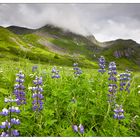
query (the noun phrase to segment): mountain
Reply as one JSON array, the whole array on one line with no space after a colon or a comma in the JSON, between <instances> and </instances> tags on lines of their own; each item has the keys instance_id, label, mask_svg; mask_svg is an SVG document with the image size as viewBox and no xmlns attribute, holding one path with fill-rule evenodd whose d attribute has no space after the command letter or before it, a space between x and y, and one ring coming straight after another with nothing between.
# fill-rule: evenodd
<instances>
[{"instance_id":1,"label":"mountain","mask_svg":"<svg viewBox=\"0 0 140 140\"><path fill-rule=\"evenodd\" d=\"M132 40L124 40L120 39L112 41L106 42L101 42L97 41L93 35L85 36L71 32L71 31L52 25L46 25L42 27L37 29L30 29L22 27L15 26L11 26L6 28L0 26L0 60L6 61L10 60L15 61L21 61L28 60L34 63L40 62L43 63L48 63L54 65L66 65L71 66L76 61L81 65L79 66L98 68L97 60L100 55L104 55L108 64L111 61L116 61L118 65L118 68L122 69L126 68L135 69L140 69L140 44L139 44Z\"/></svg>"},{"instance_id":2,"label":"mountain","mask_svg":"<svg viewBox=\"0 0 140 140\"><path fill-rule=\"evenodd\" d=\"M6 28L8 29L8 30L13 32L14 33L19 35L24 34L29 34L34 32L34 29L30 29L23 27L14 26L10 26Z\"/></svg>"}]
</instances>

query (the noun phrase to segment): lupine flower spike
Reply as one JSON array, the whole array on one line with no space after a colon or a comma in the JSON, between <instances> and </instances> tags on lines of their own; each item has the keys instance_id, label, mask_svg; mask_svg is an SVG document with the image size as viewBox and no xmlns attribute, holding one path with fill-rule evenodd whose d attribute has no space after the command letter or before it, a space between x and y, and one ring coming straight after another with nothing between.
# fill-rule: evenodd
<instances>
[{"instance_id":1,"label":"lupine flower spike","mask_svg":"<svg viewBox=\"0 0 140 140\"><path fill-rule=\"evenodd\" d=\"M102 55L99 59L99 65L100 69L97 71L103 74L105 71L106 73L105 66L105 59Z\"/></svg>"},{"instance_id":2,"label":"lupine flower spike","mask_svg":"<svg viewBox=\"0 0 140 140\"><path fill-rule=\"evenodd\" d=\"M15 125L20 125L20 120L15 118L12 118L12 114L19 114L20 112L19 108L17 107L12 106L13 101L14 102L17 102L17 100L11 99L11 97L9 98L5 98L5 103L10 103L10 107L7 109L8 108L3 108L1 113L0 111L0 115L8 118L8 121L6 118L6 121L2 122L0 126L0 129L3 129L3 131L0 136L2 137L15 136L19 136L19 134L18 130L16 130L12 127L15 127Z\"/></svg>"},{"instance_id":3,"label":"lupine flower spike","mask_svg":"<svg viewBox=\"0 0 140 140\"><path fill-rule=\"evenodd\" d=\"M78 67L78 63L74 63L73 66L75 68L73 68L75 76L78 76L82 74L82 70Z\"/></svg>"},{"instance_id":4,"label":"lupine flower spike","mask_svg":"<svg viewBox=\"0 0 140 140\"><path fill-rule=\"evenodd\" d=\"M60 71L55 68L57 67L53 67L52 70L52 75L53 73L52 78L60 78L59 72Z\"/></svg>"},{"instance_id":5,"label":"lupine flower spike","mask_svg":"<svg viewBox=\"0 0 140 140\"><path fill-rule=\"evenodd\" d=\"M122 73L118 76L120 76L120 90L123 91L125 90L126 91L129 93L130 92L129 87L130 87L130 83L131 77L130 79L131 75L131 74L127 72L126 73Z\"/></svg>"},{"instance_id":6,"label":"lupine flower spike","mask_svg":"<svg viewBox=\"0 0 140 140\"><path fill-rule=\"evenodd\" d=\"M18 106L19 105L26 104L25 94L24 89L25 89L24 84L23 86L25 75L21 72L23 71L18 71L20 72L16 75L17 77L16 78L16 82L17 82L14 87L14 93L16 97L17 101Z\"/></svg>"},{"instance_id":7,"label":"lupine flower spike","mask_svg":"<svg viewBox=\"0 0 140 140\"><path fill-rule=\"evenodd\" d=\"M34 81L33 80L34 86L35 87L32 87L33 96L32 94L33 102L32 101L33 106L33 110L35 111L39 111L43 109L43 101L42 103L43 98L44 98L42 94L43 90L42 86L43 80L42 82L42 77L37 77L37 75Z\"/></svg>"},{"instance_id":8,"label":"lupine flower spike","mask_svg":"<svg viewBox=\"0 0 140 140\"><path fill-rule=\"evenodd\" d=\"M108 93L109 100L107 101L111 102L114 102L115 104L115 96L117 89L116 80L117 82L116 73L117 75L116 66L115 62L110 62L109 66L109 70L108 74L110 75L108 80L110 81L109 88L109 95Z\"/></svg>"},{"instance_id":9,"label":"lupine flower spike","mask_svg":"<svg viewBox=\"0 0 140 140\"><path fill-rule=\"evenodd\" d=\"M123 111L122 105L120 105L116 104L114 111L114 118L119 120L124 118L124 109Z\"/></svg>"}]
</instances>

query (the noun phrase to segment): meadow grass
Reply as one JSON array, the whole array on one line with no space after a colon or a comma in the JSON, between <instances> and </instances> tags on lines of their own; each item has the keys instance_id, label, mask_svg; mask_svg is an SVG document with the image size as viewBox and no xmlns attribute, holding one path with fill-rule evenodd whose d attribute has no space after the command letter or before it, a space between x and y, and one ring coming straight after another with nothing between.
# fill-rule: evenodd
<instances>
[{"instance_id":1,"label":"meadow grass","mask_svg":"<svg viewBox=\"0 0 140 140\"><path fill-rule=\"evenodd\" d=\"M133 72L132 77L130 89L130 93L124 92L126 91L120 92L118 88L116 102L123 105L125 119L119 120L113 118L113 109L107 101L108 99L108 83L109 85L108 77L108 73L100 74L97 69L90 69L82 68L83 74L78 77L74 76L72 67L61 66L57 66L57 69L59 69L61 78L57 79L51 79L52 72L51 74L52 65L45 64L33 64L26 61L25 63L15 62L11 61L10 63L1 63L0 68L0 111L7 105L4 102L4 98L12 94L14 98L13 92L15 81L16 75L21 69L25 75L25 88L27 104L19 107L22 112L17 116L20 120L21 124L15 128L19 130L21 136L82 136L139 136L140 134L140 94L138 94L138 85L140 85L140 72ZM33 86L33 81L36 75L43 77L44 101L43 110L36 114L32 109L32 91L28 88ZM77 125L82 124L84 127L85 131L83 134L74 132L72 128L73 123ZM38 69L34 72L32 72L32 65L37 65ZM0 117L0 122L4 121L6 117ZM117 85L119 86L119 81L117 81ZM123 71L118 71L119 74ZM75 102L72 100L75 99Z\"/></svg>"}]
</instances>

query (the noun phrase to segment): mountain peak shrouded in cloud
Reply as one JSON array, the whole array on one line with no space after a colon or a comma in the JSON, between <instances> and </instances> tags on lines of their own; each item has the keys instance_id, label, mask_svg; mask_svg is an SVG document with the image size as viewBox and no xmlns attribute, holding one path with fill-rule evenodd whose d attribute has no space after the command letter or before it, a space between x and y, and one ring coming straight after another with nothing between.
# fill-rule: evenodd
<instances>
[{"instance_id":1,"label":"mountain peak shrouded in cloud","mask_svg":"<svg viewBox=\"0 0 140 140\"><path fill-rule=\"evenodd\" d=\"M0 4L0 25L3 26L8 26L13 25L25 27L34 29L39 28L47 24L52 24L63 28L79 34L85 35L94 34L97 39L98 40L102 42L104 41L113 40L120 38L125 39L132 39L140 43L140 40L138 35L140 34L140 26L139 28L140 20L140 4Z\"/></svg>"}]
</instances>

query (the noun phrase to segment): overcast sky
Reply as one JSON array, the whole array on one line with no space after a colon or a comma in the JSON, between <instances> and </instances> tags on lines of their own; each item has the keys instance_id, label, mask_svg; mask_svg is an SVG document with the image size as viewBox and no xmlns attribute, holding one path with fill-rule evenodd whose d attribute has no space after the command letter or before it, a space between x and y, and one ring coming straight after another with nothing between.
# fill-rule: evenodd
<instances>
[{"instance_id":1,"label":"overcast sky","mask_svg":"<svg viewBox=\"0 0 140 140\"><path fill-rule=\"evenodd\" d=\"M13 25L22 26L30 28L38 28L46 24L54 24L58 26L63 27L72 31L78 33L85 35L91 33L95 36L97 40L101 41L107 41L116 39L120 38L125 39L132 39L140 43L140 4L0 4L0 25L2 26L6 26Z\"/></svg>"}]
</instances>

